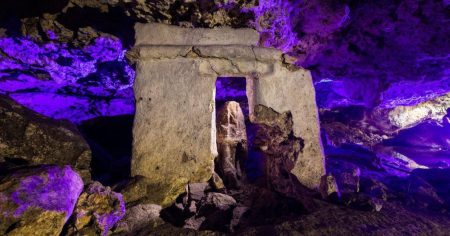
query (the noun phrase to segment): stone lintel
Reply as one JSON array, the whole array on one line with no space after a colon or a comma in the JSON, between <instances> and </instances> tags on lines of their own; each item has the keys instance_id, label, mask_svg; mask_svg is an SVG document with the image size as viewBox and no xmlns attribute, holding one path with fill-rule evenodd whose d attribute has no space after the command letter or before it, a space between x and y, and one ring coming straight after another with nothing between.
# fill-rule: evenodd
<instances>
[{"instance_id":1,"label":"stone lintel","mask_svg":"<svg viewBox=\"0 0 450 236\"><path fill-rule=\"evenodd\" d=\"M148 45L144 46L140 46L135 48L138 52L139 59L143 60L148 59L172 59L178 57L198 57L207 58L238 59L250 61L255 61L272 62L281 61L282 56L282 52L275 49L258 47L237 45L212 45L206 46L166 45Z\"/></svg>"},{"instance_id":2,"label":"stone lintel","mask_svg":"<svg viewBox=\"0 0 450 236\"><path fill-rule=\"evenodd\" d=\"M138 22L135 26L135 46L148 45L239 45L256 46L259 41L259 36L258 32L252 29L244 28L246 29L235 29L228 27L223 27L211 29L201 28L185 28L157 23L148 23L144 24Z\"/></svg>"}]
</instances>

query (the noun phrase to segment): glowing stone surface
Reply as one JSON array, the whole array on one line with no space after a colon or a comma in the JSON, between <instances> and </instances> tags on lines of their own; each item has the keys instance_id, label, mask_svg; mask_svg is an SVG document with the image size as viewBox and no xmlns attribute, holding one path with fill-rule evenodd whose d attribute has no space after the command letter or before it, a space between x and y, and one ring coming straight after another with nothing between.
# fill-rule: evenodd
<instances>
[{"instance_id":1,"label":"glowing stone surface","mask_svg":"<svg viewBox=\"0 0 450 236\"><path fill-rule=\"evenodd\" d=\"M54 211L65 212L67 220L72 213L75 204L83 188L83 182L77 173L72 170L69 166L63 167L50 166L42 169L42 174L38 175L34 175L24 178L17 189L12 193L11 198L18 206L14 213L14 217L20 217L24 212L30 208L39 208L48 211Z\"/></svg>"},{"instance_id":2,"label":"glowing stone surface","mask_svg":"<svg viewBox=\"0 0 450 236\"><path fill-rule=\"evenodd\" d=\"M7 94L20 103L38 112L51 117L61 119L67 119L76 122L99 116L107 116L125 114L130 114L134 112L134 105L132 87L134 79L134 71L124 59L125 50L118 39L107 37L98 38L83 48L74 48L64 43L57 43L53 42L42 44L37 43L25 38L6 38L0 38L0 93Z\"/></svg>"},{"instance_id":3,"label":"glowing stone surface","mask_svg":"<svg viewBox=\"0 0 450 236\"><path fill-rule=\"evenodd\" d=\"M47 166L19 169L10 174L3 177L0 182L1 189L0 194L0 234L5 235L60 235L64 225L72 214L78 198L83 188L83 182L80 176L68 166L53 166Z\"/></svg>"}]
</instances>

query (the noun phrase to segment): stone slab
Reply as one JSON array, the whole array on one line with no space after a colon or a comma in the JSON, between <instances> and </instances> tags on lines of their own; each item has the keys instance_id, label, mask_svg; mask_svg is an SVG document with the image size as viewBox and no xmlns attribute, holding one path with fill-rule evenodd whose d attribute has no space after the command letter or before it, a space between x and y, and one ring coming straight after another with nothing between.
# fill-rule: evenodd
<instances>
[{"instance_id":1,"label":"stone slab","mask_svg":"<svg viewBox=\"0 0 450 236\"><path fill-rule=\"evenodd\" d=\"M211 177L216 150L212 150L216 140L211 131L212 118L214 114L214 80L202 79L198 73L199 63L191 59L177 58L169 61L140 61L137 66L137 75L134 88L136 100L136 112L133 133L134 138L133 142L132 175L143 175L149 179L150 184L154 186L155 192L158 196L153 198L155 203L165 206L169 205L184 190L184 186L189 182L206 182Z\"/></svg>"},{"instance_id":2,"label":"stone slab","mask_svg":"<svg viewBox=\"0 0 450 236\"><path fill-rule=\"evenodd\" d=\"M228 27L223 27L211 29L201 28L185 28L157 23L146 23L148 24L137 23L135 26L135 46L148 45L241 45L256 46L259 41L259 34L254 29L235 29Z\"/></svg>"}]
</instances>

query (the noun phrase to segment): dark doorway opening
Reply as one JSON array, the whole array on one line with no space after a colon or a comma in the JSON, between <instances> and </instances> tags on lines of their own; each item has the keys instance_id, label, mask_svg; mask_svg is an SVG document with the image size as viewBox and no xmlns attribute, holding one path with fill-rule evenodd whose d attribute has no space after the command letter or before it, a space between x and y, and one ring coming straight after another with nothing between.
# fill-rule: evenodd
<instances>
[{"instance_id":1,"label":"dark doorway opening","mask_svg":"<svg viewBox=\"0 0 450 236\"><path fill-rule=\"evenodd\" d=\"M219 112L225 105L229 101L234 101L238 103L243 113L245 121L245 127L247 139L247 148L243 148L241 143L236 146L236 156L245 155L245 162L243 167L247 180L252 182L263 176L263 158L260 152L257 151L252 148L254 137L255 126L250 121L249 101L247 95L247 79L244 77L218 77L216 81L216 93L215 97L216 113L216 123L219 119Z\"/></svg>"}]
</instances>

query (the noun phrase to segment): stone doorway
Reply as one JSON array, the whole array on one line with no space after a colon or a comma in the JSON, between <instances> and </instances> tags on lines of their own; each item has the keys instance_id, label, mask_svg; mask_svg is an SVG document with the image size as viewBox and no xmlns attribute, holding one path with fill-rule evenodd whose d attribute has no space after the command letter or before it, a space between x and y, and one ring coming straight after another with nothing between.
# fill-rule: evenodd
<instances>
[{"instance_id":1,"label":"stone doorway","mask_svg":"<svg viewBox=\"0 0 450 236\"><path fill-rule=\"evenodd\" d=\"M235 155L237 159L244 159L245 161L242 170L246 180L253 182L262 177L264 171L263 158L260 152L255 151L253 147L253 141L255 137L255 125L251 122L250 115L250 107L253 107L252 100L253 102L252 96L254 93L254 78L238 77L217 77L215 89L216 89L215 96L216 120L216 128L219 132L220 115L219 113L224 110L227 102L234 101L238 103L243 113L246 142L244 143L240 143L236 146ZM218 147L218 157L216 157L215 166L216 172L219 173L218 166L219 166L217 162L220 157L220 142L219 137L217 137Z\"/></svg>"},{"instance_id":2,"label":"stone doorway","mask_svg":"<svg viewBox=\"0 0 450 236\"><path fill-rule=\"evenodd\" d=\"M215 83L218 77L245 77L249 105L248 115L251 119L255 107L265 107L277 114L289 113L292 118L293 135L304 139L304 148L296 157L290 172L304 185L311 188L317 188L321 178L325 173L324 158L320 141L320 135L314 89L309 71L287 63L282 52L274 49L258 47L259 37L257 32L251 29L233 29L229 28L207 29L195 29L157 24L136 24L136 45L130 55L136 58L136 78L134 86L136 101L136 113L133 129L133 154L131 166L131 176L142 175L148 178L149 184L153 191L151 198L152 202L167 206L183 191L187 183L206 182L212 175L214 165L213 161L217 154L216 131Z\"/></svg>"}]
</instances>

